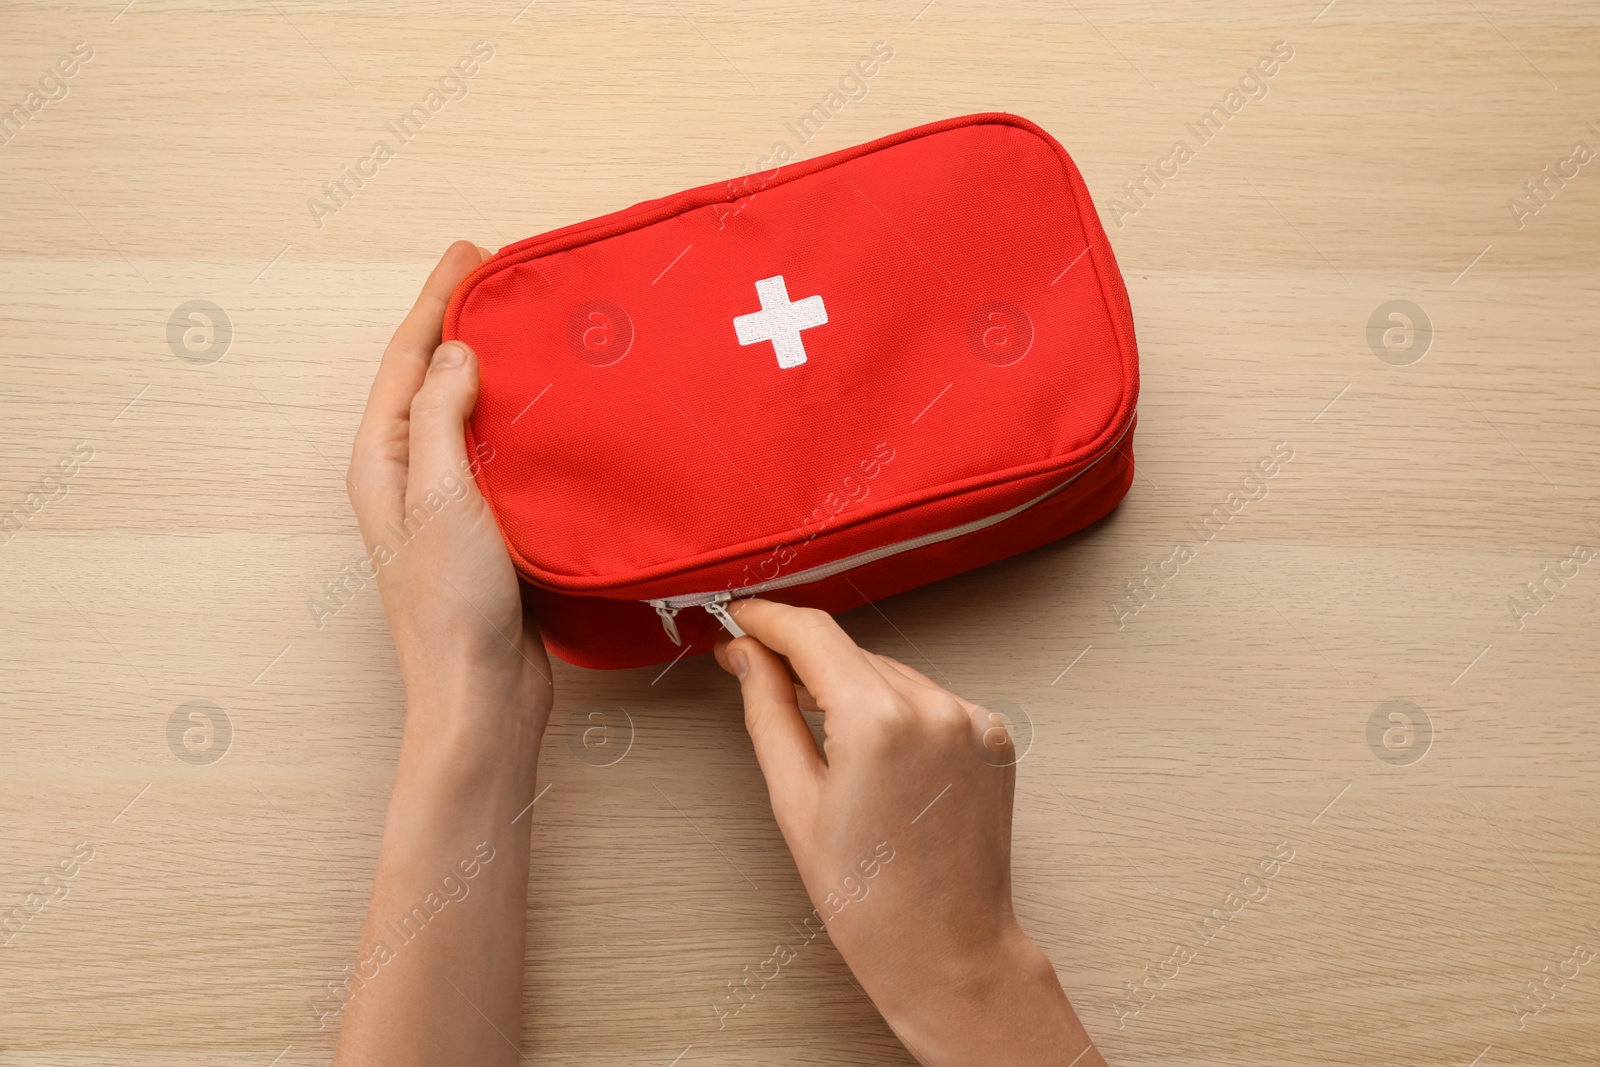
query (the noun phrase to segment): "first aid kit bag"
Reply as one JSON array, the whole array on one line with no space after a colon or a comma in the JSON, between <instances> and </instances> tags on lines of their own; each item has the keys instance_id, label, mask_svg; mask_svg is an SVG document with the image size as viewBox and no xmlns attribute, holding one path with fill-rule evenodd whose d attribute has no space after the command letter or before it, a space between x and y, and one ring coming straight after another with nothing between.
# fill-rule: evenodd
<instances>
[{"instance_id":1,"label":"first aid kit bag","mask_svg":"<svg viewBox=\"0 0 1600 1067\"><path fill-rule=\"evenodd\" d=\"M548 649L578 666L626 669L711 650L732 599L755 595L836 613L1058 540L1110 513L1130 488L1138 372L1133 320L1123 280L1080 174L1063 148L1039 126L1009 113L955 117L802 162L661 198L504 247L463 282L448 305L444 337L468 343L480 357L481 393L467 431L478 479L531 596Z\"/></svg>"}]
</instances>

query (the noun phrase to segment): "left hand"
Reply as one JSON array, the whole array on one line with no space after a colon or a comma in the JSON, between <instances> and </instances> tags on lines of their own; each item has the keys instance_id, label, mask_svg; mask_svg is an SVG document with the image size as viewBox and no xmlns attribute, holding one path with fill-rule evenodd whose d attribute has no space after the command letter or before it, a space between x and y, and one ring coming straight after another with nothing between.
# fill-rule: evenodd
<instances>
[{"instance_id":1,"label":"left hand","mask_svg":"<svg viewBox=\"0 0 1600 1067\"><path fill-rule=\"evenodd\" d=\"M487 742L505 750L509 729L524 734L519 756L536 747L553 699L550 666L533 618L523 604L518 579L494 517L473 479L479 465L493 462L492 448L467 456L463 427L475 404L479 385L477 356L461 341L440 345L445 309L456 286L488 257L487 251L461 240L447 249L384 353L356 439L347 477L349 494L378 580L407 691L410 717L434 708L488 717L489 721L440 723L446 728L479 729Z\"/></svg>"},{"instance_id":2,"label":"left hand","mask_svg":"<svg viewBox=\"0 0 1600 1067\"><path fill-rule=\"evenodd\" d=\"M496 521L474 480L477 464L493 463L492 451L469 458L463 432L478 395L478 360L462 343L439 344L450 294L488 253L465 241L449 248L384 353L356 439L347 479L351 498L378 580L407 692L407 716L365 931L347 986L351 991L345 1013L335 1064L432 1067L443 1064L516 1065L521 1057L515 1042L522 1009L531 820L519 821L533 801L540 739L552 705L550 665ZM450 902L444 911L417 902L440 898L441 888Z\"/></svg>"}]
</instances>

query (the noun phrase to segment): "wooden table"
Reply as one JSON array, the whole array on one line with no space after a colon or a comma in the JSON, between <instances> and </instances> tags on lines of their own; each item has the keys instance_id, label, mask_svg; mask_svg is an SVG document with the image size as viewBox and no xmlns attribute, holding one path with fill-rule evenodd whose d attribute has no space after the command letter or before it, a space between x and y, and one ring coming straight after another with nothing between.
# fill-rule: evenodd
<instances>
[{"instance_id":1,"label":"wooden table","mask_svg":"<svg viewBox=\"0 0 1600 1067\"><path fill-rule=\"evenodd\" d=\"M847 615L850 632L974 698L1014 703L1032 724L1016 802L1017 907L1111 1062L1121 1064L1594 1064L1600 1055L1600 966L1574 947L1600 948L1596 618L1600 618L1600 397L1595 384L1600 232L1600 149L1600 11L1582 2L1232 3L745 2L322 5L108 2L10 5L0 18L1 106L24 106L0 147L3 513L22 508L0 553L5 700L0 908L27 912L0 949L0 1064L327 1064L335 1038L313 1009L356 946L401 729L402 693L377 595L370 586L319 630L307 603L362 553L341 475L380 349L434 259L457 236L492 246L756 166L780 139L807 157L954 113L1010 109L1055 132L1083 168L1126 274L1143 344L1137 485L1110 521L1058 545ZM822 939L720 1031L709 1005L810 911L765 799L731 683L697 658L667 670L590 673L563 666L536 808L524 1051L535 1064L850 1064L911 1062ZM803 145L787 130L881 41L894 56ZM481 41L476 63L390 159L373 160L372 145ZM607 708L626 756L607 767L570 738ZM1186 542L1194 555L1141 602L1126 587L1158 570ZM1237 509L1242 479L1276 449L1290 458Z\"/></svg>"}]
</instances>

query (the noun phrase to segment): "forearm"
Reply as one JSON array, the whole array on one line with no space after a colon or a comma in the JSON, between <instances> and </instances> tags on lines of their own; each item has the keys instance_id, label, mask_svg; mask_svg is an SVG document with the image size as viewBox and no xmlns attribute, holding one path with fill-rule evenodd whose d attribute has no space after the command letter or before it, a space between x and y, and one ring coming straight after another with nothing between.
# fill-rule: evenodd
<instances>
[{"instance_id":1,"label":"forearm","mask_svg":"<svg viewBox=\"0 0 1600 1067\"><path fill-rule=\"evenodd\" d=\"M518 1062L529 862L528 806L534 798L539 736L527 711L483 706L484 701L458 699L431 706L412 699L362 943L356 960L337 1061L343 1067L369 1064L512 1064Z\"/></svg>"}]
</instances>

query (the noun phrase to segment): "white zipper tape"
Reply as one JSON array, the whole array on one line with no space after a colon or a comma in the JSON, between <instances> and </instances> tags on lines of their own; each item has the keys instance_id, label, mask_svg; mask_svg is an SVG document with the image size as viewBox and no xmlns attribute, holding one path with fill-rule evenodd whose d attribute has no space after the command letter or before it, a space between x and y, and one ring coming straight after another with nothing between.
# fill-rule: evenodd
<instances>
[{"instance_id":1,"label":"white zipper tape","mask_svg":"<svg viewBox=\"0 0 1600 1067\"><path fill-rule=\"evenodd\" d=\"M979 531L1008 520L1051 498L1080 478L1118 448L1128 433L1126 428L1121 436L1076 474L1040 495L1006 511L953 527L871 549L828 563L798 571L792 574L741 588L736 592L740 597L757 596L763 593L822 580L879 560ZM644 601L657 611L668 636L676 646L682 643L675 619L677 612L688 607L703 607L736 637L746 636L723 605L734 597L735 590L714 591Z\"/></svg>"}]
</instances>

